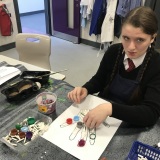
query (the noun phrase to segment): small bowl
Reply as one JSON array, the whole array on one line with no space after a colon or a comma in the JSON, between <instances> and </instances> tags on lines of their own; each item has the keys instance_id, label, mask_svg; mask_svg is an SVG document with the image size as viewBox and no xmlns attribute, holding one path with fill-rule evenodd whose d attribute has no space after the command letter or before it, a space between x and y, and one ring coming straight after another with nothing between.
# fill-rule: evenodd
<instances>
[{"instance_id":1,"label":"small bowl","mask_svg":"<svg viewBox=\"0 0 160 160\"><path fill-rule=\"evenodd\" d=\"M41 76L52 73L49 71L23 71L23 72L20 77L20 78L25 79L31 80L35 82L41 82L39 83L43 84L47 83L49 79L49 75L39 78L37 78L35 77Z\"/></svg>"},{"instance_id":2,"label":"small bowl","mask_svg":"<svg viewBox=\"0 0 160 160\"><path fill-rule=\"evenodd\" d=\"M51 92L44 92L40 93L40 94L36 96L36 102L38 106L38 111L45 114L50 114L55 111L56 107L56 102L57 98L56 94L55 94Z\"/></svg>"}]
</instances>

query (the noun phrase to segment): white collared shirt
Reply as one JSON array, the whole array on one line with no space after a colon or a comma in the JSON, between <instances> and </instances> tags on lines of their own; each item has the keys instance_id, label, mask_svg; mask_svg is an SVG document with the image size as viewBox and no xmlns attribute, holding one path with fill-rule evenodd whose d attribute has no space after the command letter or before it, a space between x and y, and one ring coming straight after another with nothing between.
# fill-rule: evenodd
<instances>
[{"instance_id":1,"label":"white collared shirt","mask_svg":"<svg viewBox=\"0 0 160 160\"><path fill-rule=\"evenodd\" d=\"M132 59L132 60L134 64L136 69L139 65L141 65L146 55L146 53L141 56L135 59ZM128 59L127 61L128 56L125 54L123 63L124 63L125 70L127 70L129 68L128 63Z\"/></svg>"}]
</instances>

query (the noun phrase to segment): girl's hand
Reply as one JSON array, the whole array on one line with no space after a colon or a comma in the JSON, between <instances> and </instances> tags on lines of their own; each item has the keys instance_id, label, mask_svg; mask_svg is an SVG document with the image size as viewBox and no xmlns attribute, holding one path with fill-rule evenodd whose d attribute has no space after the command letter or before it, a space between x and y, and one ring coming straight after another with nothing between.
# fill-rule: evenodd
<instances>
[{"instance_id":1,"label":"girl's hand","mask_svg":"<svg viewBox=\"0 0 160 160\"><path fill-rule=\"evenodd\" d=\"M75 87L72 91L68 93L68 98L71 100L76 103L80 103L88 94L88 92L86 88L80 87Z\"/></svg>"},{"instance_id":2,"label":"girl's hand","mask_svg":"<svg viewBox=\"0 0 160 160\"><path fill-rule=\"evenodd\" d=\"M99 127L99 126L107 117L112 115L112 104L110 103L103 103L105 104L101 104L96 107L88 112L84 118L83 117L83 121L87 127L93 129L91 128L95 128Z\"/></svg>"}]
</instances>

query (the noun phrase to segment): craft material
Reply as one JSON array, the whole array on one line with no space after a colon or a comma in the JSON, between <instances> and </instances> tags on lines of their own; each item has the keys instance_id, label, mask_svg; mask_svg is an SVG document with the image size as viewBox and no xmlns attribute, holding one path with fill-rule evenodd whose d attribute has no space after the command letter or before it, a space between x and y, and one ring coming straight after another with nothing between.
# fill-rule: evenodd
<instances>
[{"instance_id":1,"label":"craft material","mask_svg":"<svg viewBox=\"0 0 160 160\"><path fill-rule=\"evenodd\" d=\"M108 160L106 159L108 158L104 157L99 160Z\"/></svg>"},{"instance_id":2,"label":"craft material","mask_svg":"<svg viewBox=\"0 0 160 160\"><path fill-rule=\"evenodd\" d=\"M35 118L31 117L30 117L27 119L28 125L31 125L35 123Z\"/></svg>"},{"instance_id":3,"label":"craft material","mask_svg":"<svg viewBox=\"0 0 160 160\"><path fill-rule=\"evenodd\" d=\"M31 141L31 140L34 136L34 139L42 129L43 130L45 126L44 123L44 122L35 121L35 118L31 117L27 118L27 122L25 118L22 122L16 124L16 126L18 129L12 129L9 134L5 137L2 137L1 141L2 141L8 144L8 143L13 146L17 147L17 143L21 143L22 141L23 140L24 140L23 144L27 143L26 142L26 140ZM19 128L21 130L18 130ZM28 126L25 126L26 125Z\"/></svg>"},{"instance_id":4,"label":"craft material","mask_svg":"<svg viewBox=\"0 0 160 160\"><path fill-rule=\"evenodd\" d=\"M17 130L20 130L22 127L22 125L18 123L17 123L15 127L16 127Z\"/></svg>"},{"instance_id":5,"label":"craft material","mask_svg":"<svg viewBox=\"0 0 160 160\"><path fill-rule=\"evenodd\" d=\"M78 145L77 146L81 147L85 146L87 140L88 134L88 128L85 126L84 126L81 133L81 137L79 141L78 140Z\"/></svg>"},{"instance_id":6,"label":"craft material","mask_svg":"<svg viewBox=\"0 0 160 160\"><path fill-rule=\"evenodd\" d=\"M77 122L76 126L72 132L69 137L70 140L74 140L80 130L83 128L84 124L85 123L79 122Z\"/></svg>"},{"instance_id":7,"label":"craft material","mask_svg":"<svg viewBox=\"0 0 160 160\"><path fill-rule=\"evenodd\" d=\"M87 160L98 160L104 151L106 147L109 143L119 126L121 122L121 121L112 117L107 117L106 121L111 126L109 127L105 127L102 123L96 130L96 139L94 145L91 145L89 141L90 141L89 136L89 131L88 134L88 138L83 147L77 146L79 141L81 140L81 135L82 131L83 131L84 127L79 131L75 138L76 139L70 140L69 137L71 133L72 133L76 126L77 122L74 123L65 127L61 128L60 125L66 121L66 118L72 118L72 120L75 115L81 116L78 114L83 110L90 110L94 108L96 106L103 103L108 103L108 102L96 96L88 95L82 103L78 104L75 105L75 103L68 108L52 122L49 129L42 137L72 155L78 159ZM80 117L79 122L80 120L83 124L83 122ZM80 145L82 144L81 142L85 142L84 141L80 141ZM74 135L73 137L70 138L74 138ZM58 140L61 139L61 141Z\"/></svg>"},{"instance_id":8,"label":"craft material","mask_svg":"<svg viewBox=\"0 0 160 160\"><path fill-rule=\"evenodd\" d=\"M96 138L96 128L92 128L94 129L89 129L89 138L90 140L89 141L91 145L94 145Z\"/></svg>"},{"instance_id":9,"label":"craft material","mask_svg":"<svg viewBox=\"0 0 160 160\"><path fill-rule=\"evenodd\" d=\"M74 116L72 120L72 118L68 118L67 117L66 122L63 123L59 126L62 128L75 123L79 121L80 119L80 117L76 115L77 116Z\"/></svg>"},{"instance_id":10,"label":"craft material","mask_svg":"<svg viewBox=\"0 0 160 160\"><path fill-rule=\"evenodd\" d=\"M10 135L12 135L13 136L18 134L18 130L16 129L12 129L10 133Z\"/></svg>"},{"instance_id":11,"label":"craft material","mask_svg":"<svg viewBox=\"0 0 160 160\"><path fill-rule=\"evenodd\" d=\"M23 80L16 82L13 86L13 84L6 87L7 88L2 89L1 93L5 95L7 99L7 100L12 101L22 101L20 100L25 99L31 95L32 95L32 92L35 92L41 88L41 84L38 82L34 82L30 80Z\"/></svg>"},{"instance_id":12,"label":"craft material","mask_svg":"<svg viewBox=\"0 0 160 160\"><path fill-rule=\"evenodd\" d=\"M66 71L67 71L67 69L63 69L65 70L62 70L54 72L47 74L46 74L39 76L27 76L27 75L23 77L26 79L31 79L36 78L41 79L43 77L51 75L58 73L60 73Z\"/></svg>"},{"instance_id":13,"label":"craft material","mask_svg":"<svg viewBox=\"0 0 160 160\"><path fill-rule=\"evenodd\" d=\"M36 96L36 100L38 107L38 111L40 111L42 113L47 114L51 114L54 110L55 112L56 106L56 102L57 98L56 94L55 94L51 92L44 92L40 93L40 94Z\"/></svg>"},{"instance_id":14,"label":"craft material","mask_svg":"<svg viewBox=\"0 0 160 160\"><path fill-rule=\"evenodd\" d=\"M22 140L23 137L24 139L26 135L25 132L19 132L19 136Z\"/></svg>"},{"instance_id":15,"label":"craft material","mask_svg":"<svg viewBox=\"0 0 160 160\"><path fill-rule=\"evenodd\" d=\"M32 140L31 139L33 135L33 132L29 131L26 133L26 137L28 140Z\"/></svg>"},{"instance_id":16,"label":"craft material","mask_svg":"<svg viewBox=\"0 0 160 160\"><path fill-rule=\"evenodd\" d=\"M40 113L39 112L34 110L35 109L27 109L27 107L24 111L23 109L22 112L18 111L16 115L10 117L11 121L2 128L1 129L1 135L0 140L3 144L4 143L10 148L19 153L20 151L21 153L25 150L31 149L30 148L30 146L35 142L37 137L42 135L47 131L50 124L51 124L52 120L50 117ZM11 134L12 131L12 136Z\"/></svg>"},{"instance_id":17,"label":"craft material","mask_svg":"<svg viewBox=\"0 0 160 160\"><path fill-rule=\"evenodd\" d=\"M74 116L73 119L76 123L77 122L80 120L80 117L78 116Z\"/></svg>"}]
</instances>

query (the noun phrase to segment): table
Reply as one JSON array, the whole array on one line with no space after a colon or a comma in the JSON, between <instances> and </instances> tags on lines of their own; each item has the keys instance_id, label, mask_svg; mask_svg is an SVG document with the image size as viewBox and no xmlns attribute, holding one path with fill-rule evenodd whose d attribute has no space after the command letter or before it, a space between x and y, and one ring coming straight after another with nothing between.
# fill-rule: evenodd
<instances>
[{"instance_id":1,"label":"table","mask_svg":"<svg viewBox=\"0 0 160 160\"><path fill-rule=\"evenodd\" d=\"M132 126L124 122L121 125L114 136L109 144L104 151L101 157L107 157L107 160L124 160L127 156L134 141L137 140L147 144L152 145L159 142L160 138L160 119L153 127L144 128L140 128ZM29 159L38 160L78 160L74 157L53 144L49 142L41 137L38 137L32 146L30 146L30 149L25 151L16 153L2 143L0 141L0 160L31 160ZM17 104L7 102L5 97L0 93L0 132L3 127L15 117L25 109L31 109L38 110L35 102L35 95ZM56 93L58 97L57 103L56 110L53 114L49 115L53 120L57 117L73 103L66 98L67 94L73 87L69 84L61 80L58 80L51 78L51 83L46 85L41 91L50 91ZM34 69L34 65L33 67L32 69Z\"/></svg>"},{"instance_id":2,"label":"table","mask_svg":"<svg viewBox=\"0 0 160 160\"><path fill-rule=\"evenodd\" d=\"M6 57L8 56L0 55L0 61L4 61L11 65L15 65L20 64L24 65L28 70L35 71L48 71L46 69L36 66L23 62L12 58ZM65 75L58 73L57 73L53 75L51 75L49 76L55 79L62 80L65 78Z\"/></svg>"}]
</instances>

